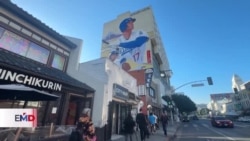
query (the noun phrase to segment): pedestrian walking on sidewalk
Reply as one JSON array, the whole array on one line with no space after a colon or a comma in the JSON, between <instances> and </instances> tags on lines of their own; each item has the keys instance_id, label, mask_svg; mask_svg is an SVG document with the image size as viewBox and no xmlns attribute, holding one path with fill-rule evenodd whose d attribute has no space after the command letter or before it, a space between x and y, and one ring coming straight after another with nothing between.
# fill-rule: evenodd
<instances>
[{"instance_id":1,"label":"pedestrian walking on sidewalk","mask_svg":"<svg viewBox=\"0 0 250 141\"><path fill-rule=\"evenodd\" d=\"M140 132L141 140L141 141L145 141L145 138L148 130L147 127L147 123L145 115L142 113L142 109L140 107L140 112L137 114L136 119L136 123L138 124Z\"/></svg>"},{"instance_id":2,"label":"pedestrian walking on sidewalk","mask_svg":"<svg viewBox=\"0 0 250 141\"><path fill-rule=\"evenodd\" d=\"M149 124L150 128L151 135L154 131L155 133L155 127L156 119L154 115L152 114L154 113L150 113L149 117L148 118L150 126Z\"/></svg>"},{"instance_id":3,"label":"pedestrian walking on sidewalk","mask_svg":"<svg viewBox=\"0 0 250 141\"><path fill-rule=\"evenodd\" d=\"M169 120L167 115L164 111L161 116L162 127L164 132L164 135L167 136L167 130L168 120Z\"/></svg>"},{"instance_id":4,"label":"pedestrian walking on sidewalk","mask_svg":"<svg viewBox=\"0 0 250 141\"><path fill-rule=\"evenodd\" d=\"M132 141L132 136L134 132L134 128L136 124L135 125L135 120L134 122L132 115L131 117L131 113L129 113L127 117L125 119L123 123L124 125L125 140L126 141L128 141L128 138L130 138L130 141Z\"/></svg>"},{"instance_id":5,"label":"pedestrian walking on sidewalk","mask_svg":"<svg viewBox=\"0 0 250 141\"><path fill-rule=\"evenodd\" d=\"M97 137L96 139L95 130L95 128L91 119L89 115L88 114L85 114L81 115L81 116L79 120L79 125L82 126L83 130L83 137L84 141L96 141Z\"/></svg>"}]
</instances>

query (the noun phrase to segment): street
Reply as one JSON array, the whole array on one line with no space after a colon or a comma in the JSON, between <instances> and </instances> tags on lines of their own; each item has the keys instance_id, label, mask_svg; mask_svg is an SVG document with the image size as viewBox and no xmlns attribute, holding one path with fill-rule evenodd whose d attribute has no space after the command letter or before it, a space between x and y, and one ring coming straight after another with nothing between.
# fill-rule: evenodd
<instances>
[{"instance_id":1,"label":"street","mask_svg":"<svg viewBox=\"0 0 250 141\"><path fill-rule=\"evenodd\" d=\"M210 123L210 119L201 119L199 120L192 120L189 122L182 122L178 131L177 132L177 137L174 141L250 141L250 123L234 122L235 127L233 128L222 128L212 127Z\"/></svg>"}]
</instances>

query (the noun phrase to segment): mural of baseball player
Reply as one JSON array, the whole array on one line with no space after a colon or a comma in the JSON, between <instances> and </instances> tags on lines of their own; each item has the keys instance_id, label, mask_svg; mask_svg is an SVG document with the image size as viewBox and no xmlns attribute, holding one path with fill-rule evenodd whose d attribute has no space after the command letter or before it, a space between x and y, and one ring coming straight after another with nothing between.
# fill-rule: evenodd
<instances>
[{"instance_id":1,"label":"mural of baseball player","mask_svg":"<svg viewBox=\"0 0 250 141\"><path fill-rule=\"evenodd\" d=\"M145 49L146 51L146 42L147 42L149 38L146 32L145 32L141 30L134 30L134 22L137 20L133 18L127 18L120 22L119 28L122 33L122 37L121 35L118 39L120 43L119 43L121 58L122 58L121 62L120 62L123 69L128 71L129 70L131 69L132 65L134 65L138 67L137 69L140 69L141 66L144 62L144 55L146 54Z\"/></svg>"},{"instance_id":2,"label":"mural of baseball player","mask_svg":"<svg viewBox=\"0 0 250 141\"><path fill-rule=\"evenodd\" d=\"M126 71L137 70L152 67L152 64L150 64L145 60L146 50L147 50L146 45L149 39L147 33L142 30L134 30L134 23L137 19L129 17L122 20L119 25L119 29L121 33L122 34L109 34L103 41L103 43L108 45L109 46L105 49L109 49L110 51L109 57L111 61L112 61L121 67ZM112 39L112 42L110 42L106 39Z\"/></svg>"}]
</instances>

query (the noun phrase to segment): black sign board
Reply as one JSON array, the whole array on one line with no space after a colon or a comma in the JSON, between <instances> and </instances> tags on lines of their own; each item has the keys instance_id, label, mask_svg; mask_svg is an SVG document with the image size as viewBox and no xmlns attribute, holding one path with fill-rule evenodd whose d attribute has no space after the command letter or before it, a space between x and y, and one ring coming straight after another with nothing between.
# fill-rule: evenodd
<instances>
[{"instance_id":1,"label":"black sign board","mask_svg":"<svg viewBox=\"0 0 250 141\"><path fill-rule=\"evenodd\" d=\"M61 91L62 87L62 84L55 82L39 77L34 76L20 71L9 69L5 69L4 67L0 66L0 84L9 84L7 83L21 84L35 88L42 89L57 91Z\"/></svg>"},{"instance_id":2,"label":"black sign board","mask_svg":"<svg viewBox=\"0 0 250 141\"><path fill-rule=\"evenodd\" d=\"M136 98L135 94L131 93L128 94L129 98L129 99L133 100L137 99Z\"/></svg>"},{"instance_id":3,"label":"black sign board","mask_svg":"<svg viewBox=\"0 0 250 141\"><path fill-rule=\"evenodd\" d=\"M120 98L124 99L128 99L129 97L128 98L128 93L129 93L127 89L117 84L113 84L113 95Z\"/></svg>"}]
</instances>

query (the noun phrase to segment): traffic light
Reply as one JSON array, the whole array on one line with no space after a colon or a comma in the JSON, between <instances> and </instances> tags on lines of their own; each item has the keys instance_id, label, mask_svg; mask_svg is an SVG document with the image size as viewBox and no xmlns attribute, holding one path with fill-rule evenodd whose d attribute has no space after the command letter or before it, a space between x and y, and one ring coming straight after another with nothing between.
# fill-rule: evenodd
<instances>
[{"instance_id":1,"label":"traffic light","mask_svg":"<svg viewBox=\"0 0 250 141\"><path fill-rule=\"evenodd\" d=\"M208 85L213 85L213 82L211 77L207 77Z\"/></svg>"}]
</instances>

